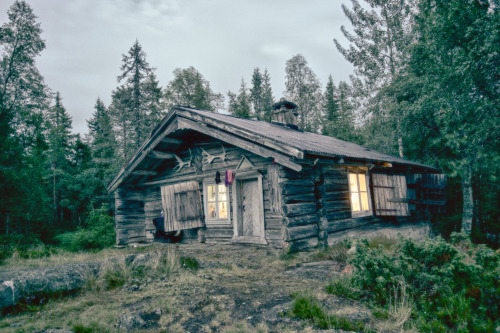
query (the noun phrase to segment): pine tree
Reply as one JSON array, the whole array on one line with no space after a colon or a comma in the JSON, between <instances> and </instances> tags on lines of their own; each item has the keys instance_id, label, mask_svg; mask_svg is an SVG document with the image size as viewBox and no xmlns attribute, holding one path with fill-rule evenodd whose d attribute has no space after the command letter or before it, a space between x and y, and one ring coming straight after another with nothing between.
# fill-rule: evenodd
<instances>
[{"instance_id":1,"label":"pine tree","mask_svg":"<svg viewBox=\"0 0 500 333\"><path fill-rule=\"evenodd\" d=\"M251 116L250 98L247 91L246 85L243 78L242 79L238 96L230 91L228 93L229 104L228 105L228 111L231 115L243 118L250 118Z\"/></svg>"},{"instance_id":2,"label":"pine tree","mask_svg":"<svg viewBox=\"0 0 500 333\"><path fill-rule=\"evenodd\" d=\"M154 74L155 73L150 73L144 83L145 104L145 108L147 113L145 130L149 134L153 129L161 120L166 113L164 100L163 99L163 89L159 86L159 82Z\"/></svg>"},{"instance_id":3,"label":"pine tree","mask_svg":"<svg viewBox=\"0 0 500 333\"><path fill-rule=\"evenodd\" d=\"M136 41L129 51L127 55L123 55L123 63L121 67L122 74L118 78L118 83L125 79L125 86L129 89L131 94L130 98L126 100L129 104L130 116L132 120L134 140L133 138L134 149L137 149L147 137L148 134L146 129L147 119L147 113L145 97L146 94L144 84L149 75L153 71L146 59L146 55L138 41Z\"/></svg>"},{"instance_id":4,"label":"pine tree","mask_svg":"<svg viewBox=\"0 0 500 333\"><path fill-rule=\"evenodd\" d=\"M110 176L116 169L115 164L115 152L116 142L113 130L111 117L106 107L100 98L98 98L94 107L94 112L91 119L88 121L89 135L92 157L94 163L99 172L97 176L101 181L105 182L110 181Z\"/></svg>"},{"instance_id":5,"label":"pine tree","mask_svg":"<svg viewBox=\"0 0 500 333\"><path fill-rule=\"evenodd\" d=\"M255 117L259 120L263 120L264 118L263 100L264 96L263 83L263 77L258 67L254 69L252 77L252 86L250 90L250 99L253 106L253 113Z\"/></svg>"},{"instance_id":6,"label":"pine tree","mask_svg":"<svg viewBox=\"0 0 500 333\"><path fill-rule=\"evenodd\" d=\"M269 73L268 72L266 68L263 75L262 90L262 95L261 106L263 114L263 120L269 122L271 122L272 114L272 106L274 103L274 99L271 86Z\"/></svg>"},{"instance_id":7,"label":"pine tree","mask_svg":"<svg viewBox=\"0 0 500 333\"><path fill-rule=\"evenodd\" d=\"M350 101L350 88L346 83L341 81L338 88L334 84L332 76L330 74L326 87L324 97L325 102L324 107L325 113L324 122L322 130L323 134L351 142L356 141L356 136L354 122L353 106Z\"/></svg>"},{"instance_id":8,"label":"pine tree","mask_svg":"<svg viewBox=\"0 0 500 333\"><path fill-rule=\"evenodd\" d=\"M500 57L500 14L497 6L485 1L466 1L454 0L441 3L425 0L420 3L419 13L417 22L418 40L412 51L412 57L408 65L408 70L392 88L405 93L406 110L405 123L405 130L415 143L416 148L411 152L426 163L438 165L452 177L458 177L462 186L462 229L471 234L473 221L486 206L497 207L492 220L482 221L500 233L498 229L498 204L494 200L500 190L500 185L497 176L500 172L498 165L500 158L499 150L500 124L500 73L499 69ZM484 183L495 184L488 188L494 192L482 198L491 198L493 201L475 204L474 196L480 197L481 191L474 193L474 179L489 179Z\"/></svg>"},{"instance_id":9,"label":"pine tree","mask_svg":"<svg viewBox=\"0 0 500 333\"><path fill-rule=\"evenodd\" d=\"M133 122L130 116L132 112L131 107L132 104L131 99L131 90L129 87L121 86L116 89L112 94L112 99L111 104L109 107L109 111L112 121L114 133L117 143L116 154L118 158L119 164L123 165L128 162L135 150L135 146L132 133L134 130Z\"/></svg>"},{"instance_id":10,"label":"pine tree","mask_svg":"<svg viewBox=\"0 0 500 333\"><path fill-rule=\"evenodd\" d=\"M307 60L300 54L293 57L287 61L285 70L286 74L286 85L285 95L298 105L299 119L299 128L306 131L317 132L321 126L321 118L322 100L323 96L318 78L311 68L307 64Z\"/></svg>"},{"instance_id":11,"label":"pine tree","mask_svg":"<svg viewBox=\"0 0 500 333\"><path fill-rule=\"evenodd\" d=\"M61 203L64 193L62 184L65 182L69 172L69 165L72 146L72 139L71 130L72 126L70 117L63 105L59 92L57 92L55 98L55 105L48 110L47 132L48 142L48 160L51 169L53 209L55 223L60 223L64 220L63 211L63 207Z\"/></svg>"},{"instance_id":12,"label":"pine tree","mask_svg":"<svg viewBox=\"0 0 500 333\"><path fill-rule=\"evenodd\" d=\"M355 66L355 73L358 80L363 84L359 86L358 95L366 97L366 116L369 121L371 117L380 117L382 122L390 118L391 124L389 129L390 133L385 133L384 137L395 138L398 153L402 157L404 156L403 135L400 122L401 116L398 96L384 89L389 85L393 83L408 58L408 47L414 40L414 34L412 30L415 7L414 0L390 0L386 1L370 0L365 0L367 6L362 6L358 0L351 0L353 7L351 11L343 4L342 9L354 28L354 34L349 32L343 25L341 29L344 35L351 43L349 48L345 48L335 39L336 48L343 54L345 58ZM388 143L376 148L384 150L392 150L387 148Z\"/></svg>"}]
</instances>

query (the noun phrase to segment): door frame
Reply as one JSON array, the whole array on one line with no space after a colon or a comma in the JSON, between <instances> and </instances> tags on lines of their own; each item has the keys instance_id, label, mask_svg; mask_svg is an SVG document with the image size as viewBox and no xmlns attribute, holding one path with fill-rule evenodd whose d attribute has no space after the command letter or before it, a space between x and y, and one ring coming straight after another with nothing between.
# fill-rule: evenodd
<instances>
[{"instance_id":1,"label":"door frame","mask_svg":"<svg viewBox=\"0 0 500 333\"><path fill-rule=\"evenodd\" d=\"M249 171L247 172L237 172L233 178L232 191L233 201L232 199L233 213L233 226L234 232L232 242L246 243L257 244L267 244L265 236L264 209L263 201L263 197L262 174L256 171ZM259 204L259 215L258 215L260 226L261 233L260 237L250 236L240 236L241 230L239 230L239 222L238 207L238 196L239 192L237 184L237 180L246 180L248 179L257 179L258 190L259 196L258 200Z\"/></svg>"}]
</instances>

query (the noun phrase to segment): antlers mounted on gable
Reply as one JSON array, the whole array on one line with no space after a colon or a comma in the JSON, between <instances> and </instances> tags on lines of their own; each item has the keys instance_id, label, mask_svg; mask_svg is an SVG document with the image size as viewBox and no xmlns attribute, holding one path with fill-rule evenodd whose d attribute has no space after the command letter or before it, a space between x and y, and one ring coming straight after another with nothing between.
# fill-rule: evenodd
<instances>
[{"instance_id":1,"label":"antlers mounted on gable","mask_svg":"<svg viewBox=\"0 0 500 333\"><path fill-rule=\"evenodd\" d=\"M174 154L174 156L178 163L178 165L174 167L174 169L175 172L179 172L184 166L189 167L191 166L192 158L191 150L192 149L188 148L189 149L190 157L188 161L184 162L182 160L178 155ZM175 170L177 168L179 169Z\"/></svg>"},{"instance_id":2,"label":"antlers mounted on gable","mask_svg":"<svg viewBox=\"0 0 500 333\"><path fill-rule=\"evenodd\" d=\"M221 159L221 161L225 161L227 159L225 149L223 145L219 145L221 146L223 151L221 154L213 155L207 152L202 148L199 148L202 150L203 160L203 164L210 164L217 158Z\"/></svg>"}]
</instances>

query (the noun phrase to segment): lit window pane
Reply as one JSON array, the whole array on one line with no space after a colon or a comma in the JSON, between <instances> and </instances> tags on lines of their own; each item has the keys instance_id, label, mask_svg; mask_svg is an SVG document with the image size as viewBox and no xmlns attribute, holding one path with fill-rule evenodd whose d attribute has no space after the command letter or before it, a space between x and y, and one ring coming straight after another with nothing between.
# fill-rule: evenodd
<instances>
[{"instance_id":1,"label":"lit window pane","mask_svg":"<svg viewBox=\"0 0 500 333\"><path fill-rule=\"evenodd\" d=\"M353 212L357 212L361 210L360 209L359 194L357 193L352 193L351 196L351 200L352 210Z\"/></svg>"},{"instance_id":2,"label":"lit window pane","mask_svg":"<svg viewBox=\"0 0 500 333\"><path fill-rule=\"evenodd\" d=\"M208 203L208 214L210 219L216 219L217 217L216 207L216 203Z\"/></svg>"},{"instance_id":3,"label":"lit window pane","mask_svg":"<svg viewBox=\"0 0 500 333\"><path fill-rule=\"evenodd\" d=\"M359 183L360 191L362 192L366 192L366 183L365 174L358 174L359 179Z\"/></svg>"},{"instance_id":4,"label":"lit window pane","mask_svg":"<svg viewBox=\"0 0 500 333\"><path fill-rule=\"evenodd\" d=\"M218 185L218 192L221 193L225 193L226 191L226 186L224 185Z\"/></svg>"},{"instance_id":5,"label":"lit window pane","mask_svg":"<svg viewBox=\"0 0 500 333\"><path fill-rule=\"evenodd\" d=\"M361 197L361 207L363 211L369 210L368 197L367 192L362 192L360 193Z\"/></svg>"},{"instance_id":6,"label":"lit window pane","mask_svg":"<svg viewBox=\"0 0 500 333\"><path fill-rule=\"evenodd\" d=\"M220 189L220 185L219 187L219 191L218 196L219 202L222 201L226 201L227 199L227 193L225 192L221 192ZM225 189L225 186L224 187Z\"/></svg>"},{"instance_id":7,"label":"lit window pane","mask_svg":"<svg viewBox=\"0 0 500 333\"><path fill-rule=\"evenodd\" d=\"M227 207L226 202L220 202L219 205L219 218L222 219L227 219Z\"/></svg>"},{"instance_id":8,"label":"lit window pane","mask_svg":"<svg viewBox=\"0 0 500 333\"><path fill-rule=\"evenodd\" d=\"M357 178L356 174L349 174L349 178L350 184L351 193L358 192L357 179Z\"/></svg>"},{"instance_id":9,"label":"lit window pane","mask_svg":"<svg viewBox=\"0 0 500 333\"><path fill-rule=\"evenodd\" d=\"M211 202L216 201L215 186L216 185L209 185L208 188L208 196L207 200Z\"/></svg>"}]
</instances>

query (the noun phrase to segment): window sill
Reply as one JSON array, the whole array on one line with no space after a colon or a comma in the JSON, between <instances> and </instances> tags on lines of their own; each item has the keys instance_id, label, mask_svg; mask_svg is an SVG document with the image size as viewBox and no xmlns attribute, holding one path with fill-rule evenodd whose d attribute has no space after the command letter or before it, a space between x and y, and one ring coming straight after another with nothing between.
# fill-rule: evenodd
<instances>
[{"instance_id":1,"label":"window sill","mask_svg":"<svg viewBox=\"0 0 500 333\"><path fill-rule=\"evenodd\" d=\"M371 211L366 211L362 212L352 212L352 218L363 217L369 216L373 216L373 212Z\"/></svg>"}]
</instances>

